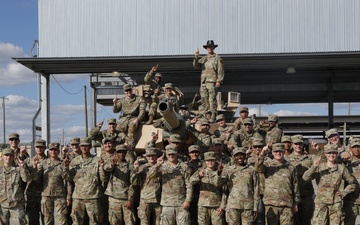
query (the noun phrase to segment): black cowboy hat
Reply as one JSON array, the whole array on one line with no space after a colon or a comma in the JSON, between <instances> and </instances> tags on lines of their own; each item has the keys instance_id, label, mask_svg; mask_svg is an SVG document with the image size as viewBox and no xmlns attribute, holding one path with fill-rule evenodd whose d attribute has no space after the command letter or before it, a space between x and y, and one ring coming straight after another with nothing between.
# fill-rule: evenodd
<instances>
[{"instance_id":1,"label":"black cowboy hat","mask_svg":"<svg viewBox=\"0 0 360 225\"><path fill-rule=\"evenodd\" d=\"M203 46L206 50L207 48L208 47L214 47L214 49L219 45L215 45L213 40L208 40L205 46L204 44Z\"/></svg>"}]
</instances>

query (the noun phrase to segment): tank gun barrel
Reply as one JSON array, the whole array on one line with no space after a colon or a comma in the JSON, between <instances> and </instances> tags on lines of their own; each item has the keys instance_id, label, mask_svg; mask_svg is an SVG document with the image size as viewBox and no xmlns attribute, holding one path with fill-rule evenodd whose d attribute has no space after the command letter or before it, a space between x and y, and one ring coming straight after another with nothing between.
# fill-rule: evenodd
<instances>
[{"instance_id":1,"label":"tank gun barrel","mask_svg":"<svg viewBox=\"0 0 360 225\"><path fill-rule=\"evenodd\" d=\"M163 118L166 125L164 123L164 125L172 130L175 130L180 127L181 123L181 116L176 113L170 105L166 102L160 102L158 106L158 110Z\"/></svg>"}]
</instances>

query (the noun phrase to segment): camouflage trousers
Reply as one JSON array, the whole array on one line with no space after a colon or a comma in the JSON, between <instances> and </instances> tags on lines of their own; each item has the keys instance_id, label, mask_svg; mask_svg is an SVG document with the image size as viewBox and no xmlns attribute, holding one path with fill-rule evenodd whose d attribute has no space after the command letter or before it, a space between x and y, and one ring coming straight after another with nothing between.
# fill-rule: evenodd
<instances>
[{"instance_id":1,"label":"camouflage trousers","mask_svg":"<svg viewBox=\"0 0 360 225\"><path fill-rule=\"evenodd\" d=\"M188 210L181 208L181 206L175 206L177 207L169 206L162 206L161 220L160 224L163 225L177 225L175 224L182 225L190 225L190 214Z\"/></svg>"},{"instance_id":2,"label":"camouflage trousers","mask_svg":"<svg viewBox=\"0 0 360 225\"><path fill-rule=\"evenodd\" d=\"M150 203L140 202L140 204L137 209L138 209L138 216L141 222L141 225L146 225L151 224L156 225L160 225L161 205L160 205L157 203Z\"/></svg>"},{"instance_id":3,"label":"camouflage trousers","mask_svg":"<svg viewBox=\"0 0 360 225\"><path fill-rule=\"evenodd\" d=\"M328 224L331 225L340 225L342 222L343 213L342 210L342 203L328 204L320 204L316 203L314 212L312 220L312 224L315 225L324 225Z\"/></svg>"},{"instance_id":4,"label":"camouflage trousers","mask_svg":"<svg viewBox=\"0 0 360 225\"><path fill-rule=\"evenodd\" d=\"M131 140L135 140L135 134L137 127L134 123L134 120L138 118L130 116L120 117L117 123L117 129L124 132ZM140 120L139 123L141 122Z\"/></svg>"},{"instance_id":5,"label":"camouflage trousers","mask_svg":"<svg viewBox=\"0 0 360 225\"><path fill-rule=\"evenodd\" d=\"M199 206L198 209L198 224L201 225L205 225L209 224L216 225L221 225L225 222L224 221L223 215L218 215L218 210L217 212L218 207L203 207Z\"/></svg>"},{"instance_id":6,"label":"camouflage trousers","mask_svg":"<svg viewBox=\"0 0 360 225\"><path fill-rule=\"evenodd\" d=\"M57 224L66 225L67 223L67 217L66 219L67 211L66 200L65 198L57 197L49 197L43 196L41 202L41 212L43 213L44 217L44 225L54 225L55 221L54 216L56 217Z\"/></svg>"},{"instance_id":7,"label":"camouflage trousers","mask_svg":"<svg viewBox=\"0 0 360 225\"><path fill-rule=\"evenodd\" d=\"M360 216L360 205L351 203L345 203L344 206L345 217L344 224L347 225L354 225L356 221L356 218L359 214Z\"/></svg>"},{"instance_id":8,"label":"camouflage trousers","mask_svg":"<svg viewBox=\"0 0 360 225\"><path fill-rule=\"evenodd\" d=\"M203 104L202 105L204 106L204 110L207 111L216 112L217 110L217 103L216 99L217 91L215 85L215 83L203 83L205 84L201 84L200 89L201 100Z\"/></svg>"},{"instance_id":9,"label":"camouflage trousers","mask_svg":"<svg viewBox=\"0 0 360 225\"><path fill-rule=\"evenodd\" d=\"M244 209L227 209L226 212L226 220L229 225L236 225L240 224L245 225L252 225L254 221L254 215L252 210Z\"/></svg>"},{"instance_id":10,"label":"camouflage trousers","mask_svg":"<svg viewBox=\"0 0 360 225\"><path fill-rule=\"evenodd\" d=\"M21 205L11 208L6 208L0 207L0 224L5 225L13 224L20 225L27 225L28 223L26 217L25 209L25 205Z\"/></svg>"},{"instance_id":11,"label":"camouflage trousers","mask_svg":"<svg viewBox=\"0 0 360 225\"><path fill-rule=\"evenodd\" d=\"M41 212L41 195L30 195L28 194L27 196L26 213L28 217L29 223L29 225L40 225L40 220L40 218L43 225L44 223L44 216Z\"/></svg>"},{"instance_id":12,"label":"camouflage trousers","mask_svg":"<svg viewBox=\"0 0 360 225\"><path fill-rule=\"evenodd\" d=\"M109 217L109 223L112 225L123 224L123 223L127 225L134 225L136 222L135 213L133 208L127 209L124 205L127 200L122 200L114 198L110 196L109 197L109 209L108 213Z\"/></svg>"},{"instance_id":13,"label":"camouflage trousers","mask_svg":"<svg viewBox=\"0 0 360 225\"><path fill-rule=\"evenodd\" d=\"M88 214L89 220L90 220L92 225L101 225L103 221L103 217L101 205L101 199L99 198L97 199L73 199L71 216L73 223L73 224L80 225L84 225L84 219Z\"/></svg>"},{"instance_id":14,"label":"camouflage trousers","mask_svg":"<svg viewBox=\"0 0 360 225\"><path fill-rule=\"evenodd\" d=\"M268 205L265 206L265 211L266 225L279 225L277 224L284 225L293 225L293 215L292 208L288 207L280 207Z\"/></svg>"},{"instance_id":15,"label":"camouflage trousers","mask_svg":"<svg viewBox=\"0 0 360 225\"><path fill-rule=\"evenodd\" d=\"M298 205L298 213L294 215L294 217L295 225L311 225L311 219L313 215L314 209L314 201L311 195L310 197L301 197L301 201Z\"/></svg>"}]
</instances>

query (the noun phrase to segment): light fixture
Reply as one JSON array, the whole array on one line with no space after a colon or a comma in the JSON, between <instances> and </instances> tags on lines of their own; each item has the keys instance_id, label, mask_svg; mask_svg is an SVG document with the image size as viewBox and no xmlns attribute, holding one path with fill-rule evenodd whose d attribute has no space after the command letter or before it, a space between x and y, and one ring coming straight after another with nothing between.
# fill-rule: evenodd
<instances>
[{"instance_id":1,"label":"light fixture","mask_svg":"<svg viewBox=\"0 0 360 225\"><path fill-rule=\"evenodd\" d=\"M112 76L120 76L122 74L118 71L113 71L112 74Z\"/></svg>"},{"instance_id":2,"label":"light fixture","mask_svg":"<svg viewBox=\"0 0 360 225\"><path fill-rule=\"evenodd\" d=\"M288 67L286 73L288 74L292 74L296 73L296 71L294 67Z\"/></svg>"}]
</instances>

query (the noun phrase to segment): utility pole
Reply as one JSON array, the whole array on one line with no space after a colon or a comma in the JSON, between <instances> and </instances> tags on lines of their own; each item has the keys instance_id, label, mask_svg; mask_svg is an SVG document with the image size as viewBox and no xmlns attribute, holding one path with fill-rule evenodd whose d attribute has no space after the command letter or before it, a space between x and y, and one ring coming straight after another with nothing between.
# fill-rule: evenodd
<instances>
[{"instance_id":1,"label":"utility pole","mask_svg":"<svg viewBox=\"0 0 360 225\"><path fill-rule=\"evenodd\" d=\"M85 84L84 86L84 98L85 114L85 137L89 136L88 135L88 121L87 106L87 95L86 93L87 89Z\"/></svg>"},{"instance_id":2,"label":"utility pole","mask_svg":"<svg viewBox=\"0 0 360 225\"><path fill-rule=\"evenodd\" d=\"M5 146L6 142L6 133L5 118L5 100L7 100L9 99L4 96L0 97L1 99L2 97L2 107L3 111L2 109L3 113L3 143Z\"/></svg>"}]
</instances>

